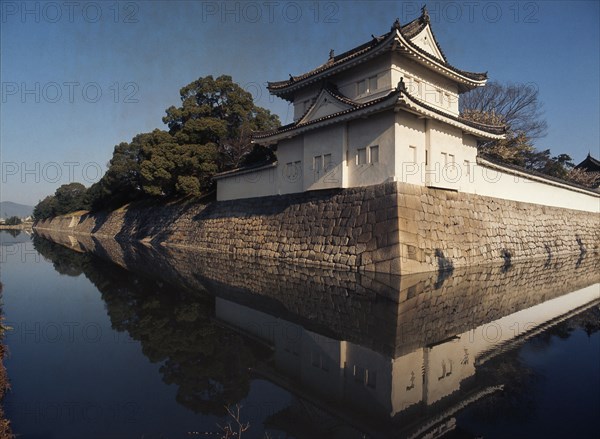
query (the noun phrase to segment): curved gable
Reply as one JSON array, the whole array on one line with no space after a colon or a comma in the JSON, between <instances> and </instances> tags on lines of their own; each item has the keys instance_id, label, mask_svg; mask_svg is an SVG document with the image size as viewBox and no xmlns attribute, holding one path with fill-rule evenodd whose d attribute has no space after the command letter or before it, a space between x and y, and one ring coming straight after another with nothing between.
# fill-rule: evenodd
<instances>
[{"instance_id":1,"label":"curved gable","mask_svg":"<svg viewBox=\"0 0 600 439\"><path fill-rule=\"evenodd\" d=\"M409 40L418 47L439 60L445 62L445 58L440 50L433 34L428 23L419 33Z\"/></svg>"},{"instance_id":2,"label":"curved gable","mask_svg":"<svg viewBox=\"0 0 600 439\"><path fill-rule=\"evenodd\" d=\"M316 99L313 105L308 109L306 114L299 120L298 124L303 124L346 110L353 108L353 106L349 102L345 102L341 100L326 89L323 89Z\"/></svg>"}]
</instances>

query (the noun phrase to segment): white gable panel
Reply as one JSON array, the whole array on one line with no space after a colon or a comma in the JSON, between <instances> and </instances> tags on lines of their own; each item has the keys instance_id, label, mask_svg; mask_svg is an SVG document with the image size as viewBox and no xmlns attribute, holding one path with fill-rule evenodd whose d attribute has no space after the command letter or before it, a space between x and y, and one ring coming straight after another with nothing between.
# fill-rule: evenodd
<instances>
[{"instance_id":1,"label":"white gable panel","mask_svg":"<svg viewBox=\"0 0 600 439\"><path fill-rule=\"evenodd\" d=\"M445 60L441 53L436 44L432 33L429 25L427 25L421 32L411 39L411 42L418 46L420 48L424 50L428 53L441 60Z\"/></svg>"},{"instance_id":2,"label":"white gable panel","mask_svg":"<svg viewBox=\"0 0 600 439\"><path fill-rule=\"evenodd\" d=\"M310 110L302 119L299 123L305 123L352 108L349 104L343 103L331 96L327 91L323 90Z\"/></svg>"}]
</instances>

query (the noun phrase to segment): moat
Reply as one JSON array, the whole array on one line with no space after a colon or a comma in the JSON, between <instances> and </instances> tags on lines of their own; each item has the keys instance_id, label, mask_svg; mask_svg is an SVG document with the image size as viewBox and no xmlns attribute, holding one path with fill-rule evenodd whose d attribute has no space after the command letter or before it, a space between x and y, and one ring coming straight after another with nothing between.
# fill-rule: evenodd
<instances>
[{"instance_id":1,"label":"moat","mask_svg":"<svg viewBox=\"0 0 600 439\"><path fill-rule=\"evenodd\" d=\"M596 437L600 395L600 255L591 252L568 258L546 258L518 264L493 265L403 276L339 271L286 265L273 261L244 260L174 248L158 248L58 233L31 236L22 231L0 231L4 324L11 328L4 335L9 354L4 361L12 387L3 403L14 432L24 438L162 438L225 437L224 426L239 428L227 409L240 414L244 438L357 438Z\"/></svg>"}]
</instances>

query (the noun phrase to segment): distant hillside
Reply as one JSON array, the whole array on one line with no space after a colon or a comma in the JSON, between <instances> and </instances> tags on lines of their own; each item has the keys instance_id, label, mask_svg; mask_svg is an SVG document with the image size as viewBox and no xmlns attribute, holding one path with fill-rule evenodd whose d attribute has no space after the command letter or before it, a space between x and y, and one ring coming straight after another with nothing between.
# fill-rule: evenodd
<instances>
[{"instance_id":1,"label":"distant hillside","mask_svg":"<svg viewBox=\"0 0 600 439\"><path fill-rule=\"evenodd\" d=\"M32 215L33 211L33 206L24 205L8 201L0 201L0 217L4 218L8 218L12 216L16 216L22 218L24 218Z\"/></svg>"}]
</instances>

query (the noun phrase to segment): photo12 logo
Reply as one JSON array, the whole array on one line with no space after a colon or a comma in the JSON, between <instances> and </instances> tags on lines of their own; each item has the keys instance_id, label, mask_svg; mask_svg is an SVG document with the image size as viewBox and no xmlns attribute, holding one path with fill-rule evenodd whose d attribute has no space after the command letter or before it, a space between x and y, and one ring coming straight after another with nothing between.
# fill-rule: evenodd
<instances>
[{"instance_id":1,"label":"photo12 logo","mask_svg":"<svg viewBox=\"0 0 600 439\"><path fill-rule=\"evenodd\" d=\"M217 21L221 23L273 23L277 21L282 21L286 23L310 22L317 23L339 23L338 15L340 8L338 3L330 1L289 2L267 1L262 2L248 1L202 1L201 6L201 22Z\"/></svg>"},{"instance_id":2,"label":"photo12 logo","mask_svg":"<svg viewBox=\"0 0 600 439\"><path fill-rule=\"evenodd\" d=\"M32 163L20 162L7 162L1 162L0 171L0 179L4 185L9 182L28 183L38 183L42 182L51 183L56 183L64 179L70 182L83 181L87 183L95 183L104 173L104 169L98 162L65 162L61 163L55 162L48 162L44 163L38 162Z\"/></svg>"},{"instance_id":3,"label":"photo12 logo","mask_svg":"<svg viewBox=\"0 0 600 439\"><path fill-rule=\"evenodd\" d=\"M6 81L1 83L1 103L47 103L51 104L67 102L71 104L80 102L91 103L96 103L103 99L110 99L114 103L139 103L139 87L137 83L130 81L122 83L116 82L109 84L104 87L99 82L89 82L83 83L76 81L55 82L51 81L43 83L39 82L26 82Z\"/></svg>"},{"instance_id":4,"label":"photo12 logo","mask_svg":"<svg viewBox=\"0 0 600 439\"><path fill-rule=\"evenodd\" d=\"M140 21L138 16L140 8L138 2L89 2L67 1L62 2L50 1L1 1L0 6L0 22L5 23L13 21L24 23L57 23L61 22L72 23L82 22L87 23L97 23L104 20L116 23L136 23Z\"/></svg>"},{"instance_id":5,"label":"photo12 logo","mask_svg":"<svg viewBox=\"0 0 600 439\"><path fill-rule=\"evenodd\" d=\"M411 2L402 2L401 22L407 23L419 15L422 11L426 11L430 21L434 23L444 22L451 23L464 22L473 23L479 21L483 21L487 23L496 23L502 20L507 20L516 23L533 24L539 22L540 3L536 2L519 2L515 1L509 2L502 1L502 2L493 1L489 2L467 1L440 1L436 2L428 2L424 8L423 3Z\"/></svg>"}]
</instances>

